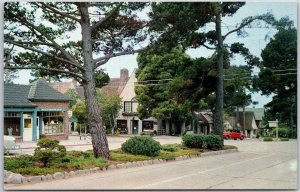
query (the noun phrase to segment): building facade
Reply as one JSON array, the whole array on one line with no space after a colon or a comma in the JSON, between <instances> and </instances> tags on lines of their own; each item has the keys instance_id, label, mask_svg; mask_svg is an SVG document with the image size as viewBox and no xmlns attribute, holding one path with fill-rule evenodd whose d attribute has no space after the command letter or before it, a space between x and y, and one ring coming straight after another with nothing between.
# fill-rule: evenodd
<instances>
[{"instance_id":1,"label":"building facade","mask_svg":"<svg viewBox=\"0 0 300 192\"><path fill-rule=\"evenodd\" d=\"M41 78L29 85L4 84L4 134L13 136L20 141L36 141L43 136L43 137L59 139L68 139L69 123L68 124L69 119L67 114L69 103L69 98L49 86L45 80Z\"/></svg>"},{"instance_id":2,"label":"building facade","mask_svg":"<svg viewBox=\"0 0 300 192\"><path fill-rule=\"evenodd\" d=\"M120 133L129 134L140 134L144 131L146 130L153 131L158 131L158 122L156 118L151 117L147 119L139 119L137 111L138 103L135 98L136 95L134 90L137 80L135 76L135 71L133 71L125 85L120 94L122 107L120 111L119 112L117 119L117 125L116 129L120 131Z\"/></svg>"}]
</instances>

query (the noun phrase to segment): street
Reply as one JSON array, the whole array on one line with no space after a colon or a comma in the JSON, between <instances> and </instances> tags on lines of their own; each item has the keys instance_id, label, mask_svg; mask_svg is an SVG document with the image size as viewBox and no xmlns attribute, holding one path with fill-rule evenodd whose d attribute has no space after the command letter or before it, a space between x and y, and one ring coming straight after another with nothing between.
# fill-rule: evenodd
<instances>
[{"instance_id":1,"label":"street","mask_svg":"<svg viewBox=\"0 0 300 192\"><path fill-rule=\"evenodd\" d=\"M218 155L165 163L125 169L118 169L82 176L59 180L33 184L19 185L4 185L5 189L10 190L64 190L68 189L73 190L87 190L92 189L96 190L115 189L137 189L141 190L150 189L297 189L297 140L285 142L263 142L256 139L247 139L242 141L238 140L226 140L224 144L238 146L239 152Z\"/></svg>"}]
</instances>

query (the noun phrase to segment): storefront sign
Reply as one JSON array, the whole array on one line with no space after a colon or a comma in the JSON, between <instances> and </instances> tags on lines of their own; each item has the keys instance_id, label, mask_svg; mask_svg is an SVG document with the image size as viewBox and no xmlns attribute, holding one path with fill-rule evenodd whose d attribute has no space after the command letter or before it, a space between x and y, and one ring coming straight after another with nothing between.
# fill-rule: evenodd
<instances>
[{"instance_id":1,"label":"storefront sign","mask_svg":"<svg viewBox=\"0 0 300 192\"><path fill-rule=\"evenodd\" d=\"M41 109L41 111L63 111L63 109L49 108L51 109Z\"/></svg>"}]
</instances>

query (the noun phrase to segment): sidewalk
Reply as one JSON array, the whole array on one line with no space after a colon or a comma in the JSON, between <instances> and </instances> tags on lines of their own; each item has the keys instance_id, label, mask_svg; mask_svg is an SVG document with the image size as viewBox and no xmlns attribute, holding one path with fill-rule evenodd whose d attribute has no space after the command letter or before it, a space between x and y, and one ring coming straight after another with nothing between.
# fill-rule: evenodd
<instances>
[{"instance_id":1,"label":"sidewalk","mask_svg":"<svg viewBox=\"0 0 300 192\"><path fill-rule=\"evenodd\" d=\"M64 145L66 147L68 151L73 150L82 150L80 151L92 150L92 143L90 135L85 138L86 137L82 136L81 137L81 141L79 135L69 135L69 139L67 140L60 140L60 145ZM120 135L118 136L107 136L110 151L111 150L120 148L122 143L123 143L128 139L136 135ZM20 145L20 151L16 153L29 154L33 154L34 150L37 146L37 142L29 141L25 141L27 142L21 142ZM180 137L168 136L155 136L154 139L162 144L166 144L181 143L181 139Z\"/></svg>"}]
</instances>

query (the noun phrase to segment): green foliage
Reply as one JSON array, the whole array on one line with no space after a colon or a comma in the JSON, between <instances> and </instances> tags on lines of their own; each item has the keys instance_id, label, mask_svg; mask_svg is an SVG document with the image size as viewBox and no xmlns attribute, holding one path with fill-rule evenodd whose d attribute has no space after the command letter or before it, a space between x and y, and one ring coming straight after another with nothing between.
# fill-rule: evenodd
<instances>
[{"instance_id":1,"label":"green foliage","mask_svg":"<svg viewBox=\"0 0 300 192\"><path fill-rule=\"evenodd\" d=\"M146 82L144 86L139 86L135 88L136 98L139 103L138 109L139 117L142 118L153 116L159 119L170 118L179 126L183 122L192 118L192 111L198 109L206 105L206 96L213 92L215 85L215 78L212 73L212 67L210 61L204 58L193 59L183 52L186 50L179 46L167 52L154 53L150 52L141 54L138 57L138 64L139 68L136 73L138 81ZM158 80L155 82L151 82L147 83L148 80Z\"/></svg>"},{"instance_id":2,"label":"green foliage","mask_svg":"<svg viewBox=\"0 0 300 192\"><path fill-rule=\"evenodd\" d=\"M205 141L205 135L195 134L187 134L182 137L182 141L183 145L187 147L194 148L202 149L203 147L203 145Z\"/></svg>"},{"instance_id":3,"label":"green foliage","mask_svg":"<svg viewBox=\"0 0 300 192\"><path fill-rule=\"evenodd\" d=\"M87 124L87 119L88 119L87 115L87 111L85 103L85 101L81 101L77 102L72 108L74 118L75 116L78 120L78 123L83 124Z\"/></svg>"},{"instance_id":4,"label":"green foliage","mask_svg":"<svg viewBox=\"0 0 300 192\"><path fill-rule=\"evenodd\" d=\"M75 89L68 89L64 94L70 98L72 100L70 101L69 102L69 108L71 108L76 104L79 99L80 101L80 97Z\"/></svg>"},{"instance_id":5,"label":"green foliage","mask_svg":"<svg viewBox=\"0 0 300 192\"><path fill-rule=\"evenodd\" d=\"M121 99L119 95L120 94L112 93L107 93L103 91L98 91L97 96L98 101L100 108L102 116L102 119L107 130L111 130L114 127L116 127L116 122L115 120L118 115L118 113L122 106L121 103Z\"/></svg>"},{"instance_id":6,"label":"green foliage","mask_svg":"<svg viewBox=\"0 0 300 192\"><path fill-rule=\"evenodd\" d=\"M35 149L34 154L34 158L43 163L43 167L47 167L50 162L58 158L61 158L65 156L66 154L66 149L64 146L60 145L58 140L55 140L46 138L44 139L40 139L37 144L38 147Z\"/></svg>"},{"instance_id":7,"label":"green foliage","mask_svg":"<svg viewBox=\"0 0 300 192\"><path fill-rule=\"evenodd\" d=\"M219 150L223 148L223 139L218 135L206 135L205 138L206 148L208 149L215 150Z\"/></svg>"},{"instance_id":8,"label":"green foliage","mask_svg":"<svg viewBox=\"0 0 300 192\"><path fill-rule=\"evenodd\" d=\"M289 129L285 128L278 128L278 137L284 138L288 138L289 136ZM273 136L276 136L276 127L272 132Z\"/></svg>"},{"instance_id":9,"label":"green foliage","mask_svg":"<svg viewBox=\"0 0 300 192\"><path fill-rule=\"evenodd\" d=\"M125 142L123 143L121 148L122 150L123 151L132 154L140 155L153 156L151 157L159 155L160 151L160 143L156 141L150 137L146 136L137 136L129 139Z\"/></svg>"},{"instance_id":10,"label":"green foliage","mask_svg":"<svg viewBox=\"0 0 300 192\"><path fill-rule=\"evenodd\" d=\"M270 118L266 120L275 120L275 116L280 122L290 125L289 127L293 127L297 121L297 101L295 98L297 95L297 47L297 30L289 19L283 18L277 23L278 31L270 41L262 52L261 55L263 61L260 66L260 71L258 78L254 79L253 87L263 92L261 93L265 95L276 94L266 106L269 110L265 114ZM291 117L292 116L293 124L292 126ZM282 74L288 74L286 75L280 75Z\"/></svg>"},{"instance_id":11,"label":"green foliage","mask_svg":"<svg viewBox=\"0 0 300 192\"><path fill-rule=\"evenodd\" d=\"M273 141L273 138L271 137L264 137L263 140L264 141L270 142L268 141Z\"/></svg>"},{"instance_id":12,"label":"green foliage","mask_svg":"<svg viewBox=\"0 0 300 192\"><path fill-rule=\"evenodd\" d=\"M237 149L237 147L236 146L228 145L224 145L223 149L225 150L230 149Z\"/></svg>"},{"instance_id":13,"label":"green foliage","mask_svg":"<svg viewBox=\"0 0 300 192\"><path fill-rule=\"evenodd\" d=\"M15 172L16 169L21 168L31 167L34 166L34 160L32 156L28 155L20 155L22 156L11 158L4 158L4 169L6 170Z\"/></svg>"}]
</instances>

